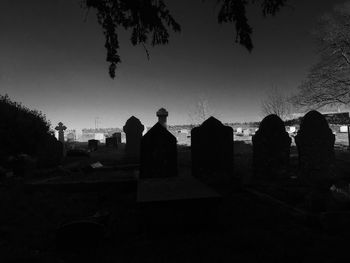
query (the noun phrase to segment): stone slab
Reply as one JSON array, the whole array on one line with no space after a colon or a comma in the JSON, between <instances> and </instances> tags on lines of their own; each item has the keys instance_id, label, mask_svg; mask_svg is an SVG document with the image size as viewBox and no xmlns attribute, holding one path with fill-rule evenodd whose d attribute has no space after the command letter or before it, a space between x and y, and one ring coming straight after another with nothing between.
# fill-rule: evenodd
<instances>
[{"instance_id":1,"label":"stone slab","mask_svg":"<svg viewBox=\"0 0 350 263\"><path fill-rule=\"evenodd\" d=\"M194 230L211 227L217 225L218 213L222 197L213 190L192 177L180 177L156 178L139 180L137 196L137 204L139 216L139 223L142 230L154 232L166 232L171 231Z\"/></svg>"}]
</instances>

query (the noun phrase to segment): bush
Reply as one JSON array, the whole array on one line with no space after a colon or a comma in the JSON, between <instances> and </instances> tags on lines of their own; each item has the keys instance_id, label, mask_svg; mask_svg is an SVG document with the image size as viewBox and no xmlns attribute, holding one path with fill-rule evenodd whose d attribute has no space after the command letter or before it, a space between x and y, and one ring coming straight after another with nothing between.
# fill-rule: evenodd
<instances>
[{"instance_id":1,"label":"bush","mask_svg":"<svg viewBox=\"0 0 350 263\"><path fill-rule=\"evenodd\" d=\"M55 155L57 160L57 155L62 155L62 152L59 152L59 143L55 138L53 134L50 130L50 124L46 119L45 115L36 110L31 110L17 102L11 101L8 95L0 95L0 165L4 165L7 160L10 156L17 156L21 154L26 154L38 158L38 162L42 164L42 159L47 159L48 155Z\"/></svg>"}]
</instances>

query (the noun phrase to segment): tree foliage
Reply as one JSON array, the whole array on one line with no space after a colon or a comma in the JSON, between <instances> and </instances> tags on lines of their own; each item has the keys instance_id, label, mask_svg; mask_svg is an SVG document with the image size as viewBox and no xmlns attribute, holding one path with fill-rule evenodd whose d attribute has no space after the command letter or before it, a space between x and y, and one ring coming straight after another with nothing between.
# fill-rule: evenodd
<instances>
[{"instance_id":1,"label":"tree foliage","mask_svg":"<svg viewBox=\"0 0 350 263\"><path fill-rule=\"evenodd\" d=\"M167 44L169 40L169 30L176 32L180 31L181 27L170 13L170 12L163 0L82 0L82 6L85 8L94 8L97 12L98 23L102 26L105 37L105 46L107 50L107 54L106 61L110 63L109 68L109 75L114 79L117 66L121 61L118 51L119 47L118 30L122 28L131 30L131 44L136 45L141 44L145 49L148 59L149 55L146 45L150 42L152 46ZM247 4L260 4L263 16L275 15L287 0L217 0L220 7L218 14L218 21L220 24L225 23L233 23L236 33L236 41L245 47L250 51L254 48L251 37L252 33L252 29L248 22L246 11Z\"/></svg>"},{"instance_id":2,"label":"tree foliage","mask_svg":"<svg viewBox=\"0 0 350 263\"><path fill-rule=\"evenodd\" d=\"M27 154L40 159L47 159L51 156L56 154L57 151L55 145L57 141L50 130L50 124L42 113L36 110L31 110L19 103L11 100L7 95L0 95L0 135L1 139L0 144L0 166L4 163L9 156L15 156L21 154Z\"/></svg>"},{"instance_id":3,"label":"tree foliage","mask_svg":"<svg viewBox=\"0 0 350 263\"><path fill-rule=\"evenodd\" d=\"M299 87L299 93L292 99L296 105L311 108L320 108L326 106L331 106L350 103L350 14L350 1L344 4L335 8L333 13L323 16L319 23L315 36L319 46L320 59L310 70L306 79Z\"/></svg>"}]
</instances>

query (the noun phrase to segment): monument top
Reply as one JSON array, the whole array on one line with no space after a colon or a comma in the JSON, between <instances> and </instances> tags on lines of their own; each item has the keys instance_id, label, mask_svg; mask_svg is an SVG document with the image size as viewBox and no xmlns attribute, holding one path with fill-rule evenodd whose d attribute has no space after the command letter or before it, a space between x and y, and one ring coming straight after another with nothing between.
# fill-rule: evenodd
<instances>
[{"instance_id":1,"label":"monument top","mask_svg":"<svg viewBox=\"0 0 350 263\"><path fill-rule=\"evenodd\" d=\"M164 117L162 116L167 117L168 116L168 112L165 108L161 108L157 111L156 116L159 117Z\"/></svg>"}]
</instances>

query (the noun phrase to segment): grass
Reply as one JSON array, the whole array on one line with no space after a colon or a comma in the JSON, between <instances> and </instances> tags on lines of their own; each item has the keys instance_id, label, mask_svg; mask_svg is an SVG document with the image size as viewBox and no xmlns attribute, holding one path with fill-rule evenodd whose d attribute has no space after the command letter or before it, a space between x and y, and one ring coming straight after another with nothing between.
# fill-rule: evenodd
<instances>
[{"instance_id":1,"label":"grass","mask_svg":"<svg viewBox=\"0 0 350 263\"><path fill-rule=\"evenodd\" d=\"M218 215L219 223L215 228L192 232L184 231L171 231L158 234L138 231L134 226L139 219L134 206L114 199L112 192L67 193L44 190L29 192L23 179L11 178L1 181L0 190L0 248L1 262L72 262L76 262L78 258L64 258L55 251L55 229L64 222L93 215L97 211L107 211L111 214L106 237L103 244L96 252L95 257L85 258L85 262L235 262L333 262L344 258L349 259L345 246L349 241L347 236L332 235L316 228L308 228L285 211L268 202L248 193L238 186L238 180L221 182L214 178L203 178L202 180L224 196ZM85 173L79 168L92 162L99 161L108 165L122 164L121 151L100 147L99 151L92 153L90 158L75 159L79 167L67 174L62 170L48 171L46 176L55 176L60 175L82 177ZM295 206L302 200L302 188L298 185L291 187L296 182L278 182L261 183L256 188ZM242 179L242 183L251 182L251 145L239 143L235 145L234 165L236 178ZM179 172L190 175L190 148L181 145L178 150ZM348 163L340 162L337 167L343 174L348 170ZM72 163L72 160L66 160L66 164ZM345 159L346 153L342 153Z\"/></svg>"}]
</instances>

